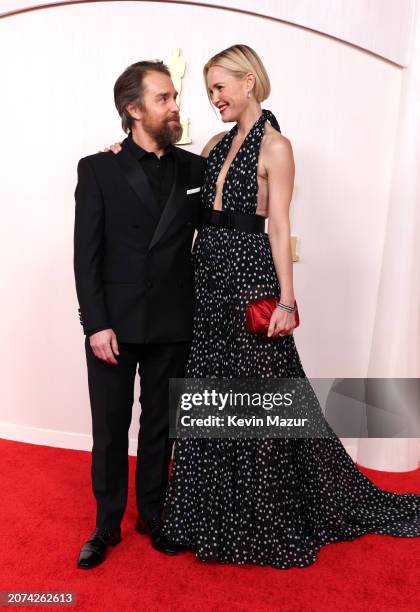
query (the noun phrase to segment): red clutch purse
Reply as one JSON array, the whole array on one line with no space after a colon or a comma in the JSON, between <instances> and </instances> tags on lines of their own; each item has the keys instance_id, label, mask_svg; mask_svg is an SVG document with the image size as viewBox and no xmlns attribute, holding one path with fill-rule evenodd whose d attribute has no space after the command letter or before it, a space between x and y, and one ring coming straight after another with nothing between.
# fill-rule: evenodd
<instances>
[{"instance_id":1,"label":"red clutch purse","mask_svg":"<svg viewBox=\"0 0 420 612\"><path fill-rule=\"evenodd\" d=\"M246 320L245 327L248 332L260 334L267 334L271 316L274 310L279 302L278 298L273 297L271 298L263 298L250 303L246 308L245 312L246 316ZM294 314L295 318L295 327L299 326L299 316L296 299L294 303L295 310Z\"/></svg>"}]
</instances>

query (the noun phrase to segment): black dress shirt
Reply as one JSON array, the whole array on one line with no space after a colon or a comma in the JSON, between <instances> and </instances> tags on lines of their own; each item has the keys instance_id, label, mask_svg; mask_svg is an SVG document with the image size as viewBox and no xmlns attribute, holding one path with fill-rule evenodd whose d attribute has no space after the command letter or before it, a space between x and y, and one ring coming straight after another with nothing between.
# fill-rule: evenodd
<instances>
[{"instance_id":1,"label":"black dress shirt","mask_svg":"<svg viewBox=\"0 0 420 612\"><path fill-rule=\"evenodd\" d=\"M173 145L169 146L164 154L160 158L153 152L149 152L144 149L135 143L130 132L128 138L128 143L130 150L141 166L147 177L156 200L156 204L159 209L160 214L163 210L165 204L168 199L173 186L175 174L175 164L174 149ZM88 337L106 328L99 328L87 331L86 336Z\"/></svg>"},{"instance_id":2,"label":"black dress shirt","mask_svg":"<svg viewBox=\"0 0 420 612\"><path fill-rule=\"evenodd\" d=\"M164 155L159 158L155 153L146 151L135 143L130 132L128 139L128 145L133 155L139 162L148 179L161 213L165 204L169 197L173 184L175 171L174 146L168 147Z\"/></svg>"}]
</instances>

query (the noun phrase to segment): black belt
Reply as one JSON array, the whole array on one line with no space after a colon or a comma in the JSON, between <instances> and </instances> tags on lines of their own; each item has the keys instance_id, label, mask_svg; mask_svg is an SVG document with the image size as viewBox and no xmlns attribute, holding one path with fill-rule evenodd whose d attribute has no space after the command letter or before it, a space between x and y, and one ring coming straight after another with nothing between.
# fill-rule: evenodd
<instances>
[{"instance_id":1,"label":"black belt","mask_svg":"<svg viewBox=\"0 0 420 612\"><path fill-rule=\"evenodd\" d=\"M235 211L226 211L210 209L205 209L202 216L202 225L212 225L223 228L236 229L247 232L265 233L265 218L260 215L242 213Z\"/></svg>"}]
</instances>

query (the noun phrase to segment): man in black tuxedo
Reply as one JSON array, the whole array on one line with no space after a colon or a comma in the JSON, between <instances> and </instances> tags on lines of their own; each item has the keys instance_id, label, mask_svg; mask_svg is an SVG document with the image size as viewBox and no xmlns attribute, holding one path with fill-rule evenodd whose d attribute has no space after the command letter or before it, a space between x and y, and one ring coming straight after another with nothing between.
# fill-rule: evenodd
<instances>
[{"instance_id":1,"label":"man in black tuxedo","mask_svg":"<svg viewBox=\"0 0 420 612\"><path fill-rule=\"evenodd\" d=\"M95 531L81 549L77 567L92 568L104 559L108 547L121 541L120 525L126 507L128 482L128 432L131 421L135 375L138 366L141 390L141 411L136 470L137 531L150 534L153 547L162 552L175 555L180 549L161 535L161 519L173 442L169 438L168 393L170 377L183 377L191 340L194 302L191 249L194 231L200 222L200 192L206 159L174 146L182 131L174 87L167 67L161 62L139 62L128 67L116 81L114 89L115 103L128 137L123 141L121 153L99 153L80 159L78 166L78 181L75 194L74 269L80 317L86 336L85 345L92 418L93 445L92 452L92 485L97 505Z\"/></svg>"}]
</instances>

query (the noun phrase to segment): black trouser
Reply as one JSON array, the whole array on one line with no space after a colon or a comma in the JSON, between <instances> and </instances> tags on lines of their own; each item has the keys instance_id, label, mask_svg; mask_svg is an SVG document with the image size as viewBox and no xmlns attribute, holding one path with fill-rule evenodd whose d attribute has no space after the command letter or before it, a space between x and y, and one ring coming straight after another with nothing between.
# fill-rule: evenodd
<instances>
[{"instance_id":1,"label":"black trouser","mask_svg":"<svg viewBox=\"0 0 420 612\"><path fill-rule=\"evenodd\" d=\"M163 508L173 441L168 437L169 417L169 378L184 377L186 362L191 343L185 342L150 344L139 344L119 343L118 365L107 364L94 355L88 337L85 341L92 420L93 447L92 452L92 485L97 504L96 526L112 528L119 527L127 504L128 478L128 431L131 423L134 394L134 385L137 366L140 377L140 395L141 409L136 471L136 494L138 511L146 519L160 514Z\"/></svg>"}]
</instances>

